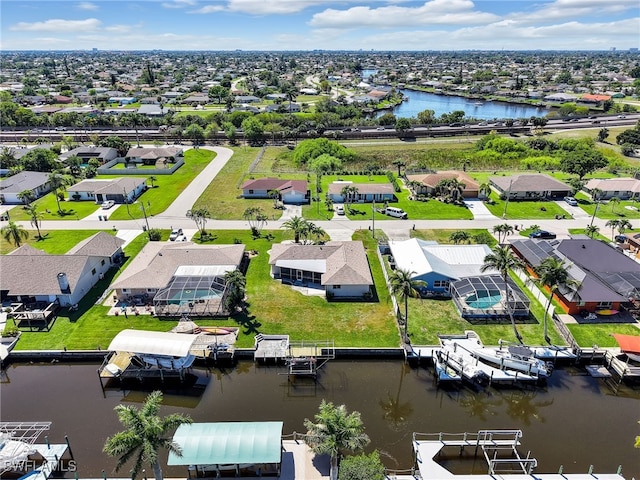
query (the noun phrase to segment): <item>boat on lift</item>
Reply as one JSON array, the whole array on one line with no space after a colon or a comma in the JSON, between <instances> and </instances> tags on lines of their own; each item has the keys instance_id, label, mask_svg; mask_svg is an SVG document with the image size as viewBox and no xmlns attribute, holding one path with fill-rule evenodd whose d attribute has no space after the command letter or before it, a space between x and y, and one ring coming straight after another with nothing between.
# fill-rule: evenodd
<instances>
[{"instance_id":1,"label":"boat on lift","mask_svg":"<svg viewBox=\"0 0 640 480\"><path fill-rule=\"evenodd\" d=\"M506 348L493 348L481 346L470 351L472 355L483 361L494 365L501 369L507 369L519 371L529 375L533 375L542 378L547 378L551 375L553 368L552 364L541 360L535 357L533 350L526 346L522 345L512 345Z\"/></svg>"}]
</instances>

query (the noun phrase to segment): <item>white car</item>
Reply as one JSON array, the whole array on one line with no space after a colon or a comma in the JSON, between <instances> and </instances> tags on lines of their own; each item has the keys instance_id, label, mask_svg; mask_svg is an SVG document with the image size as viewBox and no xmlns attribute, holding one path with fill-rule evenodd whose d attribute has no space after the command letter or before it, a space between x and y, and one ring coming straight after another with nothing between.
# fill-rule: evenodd
<instances>
[{"instance_id":1,"label":"white car","mask_svg":"<svg viewBox=\"0 0 640 480\"><path fill-rule=\"evenodd\" d=\"M568 205L573 206L578 206L578 202L577 201L574 197L569 196L565 196L567 197L564 197L564 200Z\"/></svg>"},{"instance_id":2,"label":"white car","mask_svg":"<svg viewBox=\"0 0 640 480\"><path fill-rule=\"evenodd\" d=\"M187 241L187 237L183 234L177 236L174 241L177 242L185 242Z\"/></svg>"},{"instance_id":3,"label":"white car","mask_svg":"<svg viewBox=\"0 0 640 480\"><path fill-rule=\"evenodd\" d=\"M181 236L183 236L183 232L182 229L173 229L170 234L169 239L171 241L177 241L177 239Z\"/></svg>"},{"instance_id":4,"label":"white car","mask_svg":"<svg viewBox=\"0 0 640 480\"><path fill-rule=\"evenodd\" d=\"M336 206L335 206L334 210L337 215L345 215L344 207L342 205L338 205Z\"/></svg>"},{"instance_id":5,"label":"white car","mask_svg":"<svg viewBox=\"0 0 640 480\"><path fill-rule=\"evenodd\" d=\"M115 201L113 200L106 200L108 201L104 201L101 205L101 208L107 210L105 209L109 209L115 205Z\"/></svg>"}]
</instances>

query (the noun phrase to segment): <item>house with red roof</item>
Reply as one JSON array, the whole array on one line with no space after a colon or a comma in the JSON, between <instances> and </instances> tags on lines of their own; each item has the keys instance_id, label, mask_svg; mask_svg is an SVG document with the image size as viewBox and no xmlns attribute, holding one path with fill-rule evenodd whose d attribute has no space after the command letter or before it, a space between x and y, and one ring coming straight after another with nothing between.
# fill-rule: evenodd
<instances>
[{"instance_id":1,"label":"house with red roof","mask_svg":"<svg viewBox=\"0 0 640 480\"><path fill-rule=\"evenodd\" d=\"M611 100L612 97L610 95L602 94L584 94L580 99L580 101L586 103L599 104L605 101Z\"/></svg>"},{"instance_id":2,"label":"house with red roof","mask_svg":"<svg viewBox=\"0 0 640 480\"><path fill-rule=\"evenodd\" d=\"M267 177L267 178L252 179L245 182L241 187L243 192L242 195L245 198L261 199L274 198L270 192L277 192L280 200L285 204L298 204L309 203L310 199L310 193L308 189L308 184L306 180L290 180Z\"/></svg>"}]
</instances>

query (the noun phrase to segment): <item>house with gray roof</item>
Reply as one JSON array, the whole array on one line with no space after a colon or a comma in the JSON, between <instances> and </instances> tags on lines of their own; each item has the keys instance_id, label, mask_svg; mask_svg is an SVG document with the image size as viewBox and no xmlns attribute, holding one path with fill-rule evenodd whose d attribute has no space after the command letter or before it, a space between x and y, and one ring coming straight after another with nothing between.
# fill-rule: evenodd
<instances>
[{"instance_id":1,"label":"house with gray roof","mask_svg":"<svg viewBox=\"0 0 640 480\"><path fill-rule=\"evenodd\" d=\"M308 184L306 180L291 180L266 177L264 178L252 179L245 181L241 187L243 198L264 199L271 198L270 192L277 192L279 201L280 200L285 204L298 204L309 203L310 199L310 193L308 189Z\"/></svg>"},{"instance_id":2,"label":"house with gray roof","mask_svg":"<svg viewBox=\"0 0 640 480\"><path fill-rule=\"evenodd\" d=\"M110 287L119 301L133 301L153 304L157 316L179 316L185 314L195 314L209 316L216 316L225 313L224 301L227 291L224 277L226 273L237 269L243 271L246 266L245 246L241 244L237 245L199 245L188 242L175 243L149 242Z\"/></svg>"},{"instance_id":3,"label":"house with gray roof","mask_svg":"<svg viewBox=\"0 0 640 480\"><path fill-rule=\"evenodd\" d=\"M52 255L28 245L23 245L9 254L0 256L0 293L3 301L16 302L24 304L45 303L56 303L62 306L76 305L106 273L109 269L118 265L122 252L123 240L104 232L100 232L79 243L67 253Z\"/></svg>"},{"instance_id":4,"label":"house with gray roof","mask_svg":"<svg viewBox=\"0 0 640 480\"><path fill-rule=\"evenodd\" d=\"M150 117L160 117L166 115L170 109L161 106L157 104L142 104L138 109L137 113L143 115Z\"/></svg>"},{"instance_id":5,"label":"house with gray roof","mask_svg":"<svg viewBox=\"0 0 640 480\"><path fill-rule=\"evenodd\" d=\"M367 203L376 202L380 203L397 201L394 189L392 185L388 183L355 183L348 181L334 181L329 185L327 195L335 203L343 203L346 199L342 192L345 187L353 187L357 189L357 193L353 194L351 201L353 203Z\"/></svg>"},{"instance_id":6,"label":"house with gray roof","mask_svg":"<svg viewBox=\"0 0 640 480\"><path fill-rule=\"evenodd\" d=\"M583 189L590 193L595 189L600 190L599 199L604 200L614 197L624 200L636 197L640 194L640 180L633 178L612 178L608 179L590 179Z\"/></svg>"},{"instance_id":7,"label":"house with gray roof","mask_svg":"<svg viewBox=\"0 0 640 480\"><path fill-rule=\"evenodd\" d=\"M131 176L112 179L89 179L83 180L72 186L67 188L69 198L76 201L93 201L98 204L108 200L113 200L116 204L131 203L143 193L147 187L146 178L135 177Z\"/></svg>"},{"instance_id":8,"label":"house with gray roof","mask_svg":"<svg viewBox=\"0 0 640 480\"><path fill-rule=\"evenodd\" d=\"M490 185L497 190L502 198L508 196L510 200L529 200L552 199L562 198L571 194L573 190L572 187L548 175L542 174L520 174L508 176L494 176L489 178Z\"/></svg>"},{"instance_id":9,"label":"house with gray roof","mask_svg":"<svg viewBox=\"0 0 640 480\"><path fill-rule=\"evenodd\" d=\"M273 279L281 279L283 283L304 286L312 288L324 289L327 298L336 297L345 297L358 298L365 297L371 293L371 288L374 284L363 243L359 241L333 241L322 245L280 244L274 244L269 252L270 256L269 262Z\"/></svg>"},{"instance_id":10,"label":"house with gray roof","mask_svg":"<svg viewBox=\"0 0 640 480\"><path fill-rule=\"evenodd\" d=\"M32 196L32 200L39 198L51 190L50 185L48 180L49 174L45 172L23 171L15 174L10 177L0 180L0 204L23 204L22 200L17 195L24 191L30 191Z\"/></svg>"},{"instance_id":11,"label":"house with gray roof","mask_svg":"<svg viewBox=\"0 0 640 480\"><path fill-rule=\"evenodd\" d=\"M63 161L70 157L75 156L81 159L83 163L87 163L90 159L98 159L102 165L103 164L118 157L118 153L117 149L110 147L81 146L61 154L59 158Z\"/></svg>"},{"instance_id":12,"label":"house with gray roof","mask_svg":"<svg viewBox=\"0 0 640 480\"><path fill-rule=\"evenodd\" d=\"M165 162L174 163L181 159L184 159L184 150L180 147L167 146L163 147L134 147L129 149L125 157L125 161L129 163L141 163L145 165L154 165L158 162Z\"/></svg>"},{"instance_id":13,"label":"house with gray roof","mask_svg":"<svg viewBox=\"0 0 640 480\"><path fill-rule=\"evenodd\" d=\"M574 238L570 239L548 241L544 240L525 239L512 241L511 246L517 256L524 261L530 273L535 274L534 269L550 256L565 261L570 278L579 282L577 287L560 288L557 293L559 303L567 314L577 314L583 311L592 312L603 309L619 310L621 305L632 299L640 299L640 264L604 242L587 238Z\"/></svg>"}]
</instances>

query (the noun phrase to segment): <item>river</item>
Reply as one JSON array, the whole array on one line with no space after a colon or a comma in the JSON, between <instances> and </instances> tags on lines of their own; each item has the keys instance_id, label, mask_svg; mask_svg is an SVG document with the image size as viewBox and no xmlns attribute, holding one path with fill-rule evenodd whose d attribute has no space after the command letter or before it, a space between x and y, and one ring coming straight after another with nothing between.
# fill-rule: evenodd
<instances>
[{"instance_id":1,"label":"river","mask_svg":"<svg viewBox=\"0 0 640 480\"><path fill-rule=\"evenodd\" d=\"M614 473L620 464L626 478L640 477L639 451L633 448L634 439L639 433L640 408L639 391L625 387L617 397L601 381L587 376L583 368L565 367L556 370L545 387L521 389L489 389L476 392L464 387L448 389L435 387L431 369L409 367L398 361L332 361L323 368L317 382L298 378L289 383L283 368L259 366L245 360L229 370L197 368L193 370L201 385L182 392L167 392L162 413L177 412L188 414L197 422L283 420L285 434L304 431L304 418L313 418L322 399L346 405L348 410L359 410L372 442L369 449L378 448L388 468L410 468L412 464L411 432L459 432L483 429L523 429L523 454L530 450L540 463L537 472L557 472L561 464L565 473L586 473L592 463L596 473ZM68 434L81 477L100 477L103 468L111 477L115 461L101 453L105 439L121 429L113 408L122 401L138 404L146 397L144 392L109 389L103 394L94 364L12 364L7 368L0 393L2 421L53 421L50 442L61 443ZM187 472L183 467L164 468L166 476L185 476ZM472 470L476 473L486 473L485 462L478 460ZM126 470L117 476L127 477Z\"/></svg>"}]
</instances>

